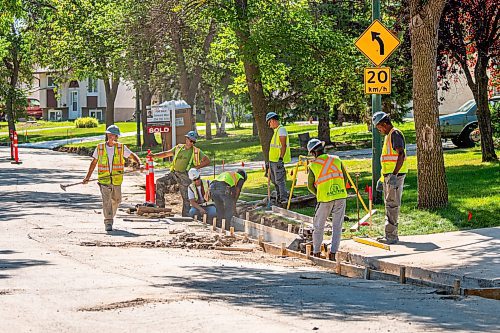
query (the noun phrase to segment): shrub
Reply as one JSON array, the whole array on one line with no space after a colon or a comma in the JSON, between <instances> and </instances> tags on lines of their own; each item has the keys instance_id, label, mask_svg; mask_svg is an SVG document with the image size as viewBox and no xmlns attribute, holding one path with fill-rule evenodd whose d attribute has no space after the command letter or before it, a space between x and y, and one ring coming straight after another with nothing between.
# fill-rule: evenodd
<instances>
[{"instance_id":1,"label":"shrub","mask_svg":"<svg viewBox=\"0 0 500 333\"><path fill-rule=\"evenodd\" d=\"M75 124L76 128L91 128L98 127L99 123L97 119L95 118L89 117L85 117L83 118L78 118L75 120Z\"/></svg>"}]
</instances>

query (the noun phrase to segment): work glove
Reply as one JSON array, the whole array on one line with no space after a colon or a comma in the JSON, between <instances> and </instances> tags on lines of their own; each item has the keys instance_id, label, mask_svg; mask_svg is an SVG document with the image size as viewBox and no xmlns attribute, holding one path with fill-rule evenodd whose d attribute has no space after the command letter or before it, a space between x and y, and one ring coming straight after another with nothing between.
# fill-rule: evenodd
<instances>
[{"instance_id":1,"label":"work glove","mask_svg":"<svg viewBox=\"0 0 500 333\"><path fill-rule=\"evenodd\" d=\"M397 187L397 175L395 175L391 174L389 177L388 181L388 185L393 187Z\"/></svg>"},{"instance_id":2,"label":"work glove","mask_svg":"<svg viewBox=\"0 0 500 333\"><path fill-rule=\"evenodd\" d=\"M268 177L269 168L269 164L267 161L265 164L265 171L264 176L267 177Z\"/></svg>"},{"instance_id":3,"label":"work glove","mask_svg":"<svg viewBox=\"0 0 500 333\"><path fill-rule=\"evenodd\" d=\"M383 191L383 182L380 180L378 180L376 186L376 191L381 192Z\"/></svg>"},{"instance_id":4,"label":"work glove","mask_svg":"<svg viewBox=\"0 0 500 333\"><path fill-rule=\"evenodd\" d=\"M284 169L284 164L283 159L280 158L277 163L277 168L280 169Z\"/></svg>"}]
</instances>

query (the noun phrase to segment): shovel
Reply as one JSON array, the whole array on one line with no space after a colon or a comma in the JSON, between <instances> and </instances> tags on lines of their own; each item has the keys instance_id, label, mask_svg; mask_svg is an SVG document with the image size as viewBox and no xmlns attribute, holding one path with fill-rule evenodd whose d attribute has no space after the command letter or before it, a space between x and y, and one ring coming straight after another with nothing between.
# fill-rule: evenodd
<instances>
[{"instance_id":1,"label":"shovel","mask_svg":"<svg viewBox=\"0 0 500 333\"><path fill-rule=\"evenodd\" d=\"M271 210L271 198L270 181L270 167L268 167L267 178L267 192L268 190L267 199L267 205L266 210Z\"/></svg>"},{"instance_id":2,"label":"shovel","mask_svg":"<svg viewBox=\"0 0 500 333\"><path fill-rule=\"evenodd\" d=\"M84 184L84 182L82 181L80 182L74 183L66 185L60 184L60 186L63 191L66 191L66 188L82 184ZM131 170L133 171L124 172L122 175L128 174L131 173L138 171L139 170ZM93 182L98 180L98 178L93 178L95 179L91 179L87 182Z\"/></svg>"}]
</instances>

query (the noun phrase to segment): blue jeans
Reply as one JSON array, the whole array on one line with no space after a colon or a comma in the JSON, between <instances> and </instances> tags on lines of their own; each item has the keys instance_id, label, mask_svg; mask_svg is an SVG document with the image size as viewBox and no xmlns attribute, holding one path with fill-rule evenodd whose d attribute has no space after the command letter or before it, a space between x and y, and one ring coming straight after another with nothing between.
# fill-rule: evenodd
<instances>
[{"instance_id":1,"label":"blue jeans","mask_svg":"<svg viewBox=\"0 0 500 333\"><path fill-rule=\"evenodd\" d=\"M217 216L216 206L212 205L208 205L210 206L201 207L204 208L206 210L207 216L207 222L210 223L211 223L212 219L213 218ZM195 215L198 216L198 220L202 220L204 215L200 214L199 210L193 207L191 207L188 213L189 216L193 218Z\"/></svg>"}]
</instances>

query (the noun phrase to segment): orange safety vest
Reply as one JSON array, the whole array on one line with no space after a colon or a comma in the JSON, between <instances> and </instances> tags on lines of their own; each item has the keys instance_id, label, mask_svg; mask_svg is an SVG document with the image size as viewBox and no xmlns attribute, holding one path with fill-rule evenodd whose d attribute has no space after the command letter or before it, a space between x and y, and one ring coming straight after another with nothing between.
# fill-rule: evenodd
<instances>
[{"instance_id":1,"label":"orange safety vest","mask_svg":"<svg viewBox=\"0 0 500 333\"><path fill-rule=\"evenodd\" d=\"M393 149L391 137L394 130L397 130L394 126L389 133L385 136L381 157L382 175L392 173L394 170L399 155L397 151ZM399 173L408 173L408 166L406 160L406 147L404 150L405 154L405 158L400 170L399 169Z\"/></svg>"},{"instance_id":2,"label":"orange safety vest","mask_svg":"<svg viewBox=\"0 0 500 333\"><path fill-rule=\"evenodd\" d=\"M109 162L106 147L105 148L106 143L101 143L97 145L98 161L98 179L99 183L106 185L112 184L115 185L121 185L123 181L124 163L124 145L120 143L115 143L114 148L114 153L111 171L110 174Z\"/></svg>"},{"instance_id":3,"label":"orange safety vest","mask_svg":"<svg viewBox=\"0 0 500 333\"><path fill-rule=\"evenodd\" d=\"M328 202L333 200L342 199L347 197L344 178L342 170L342 161L336 156L324 154L317 157L309 166L309 168L313 173L315 177L315 184L317 191L317 202Z\"/></svg>"}]
</instances>

